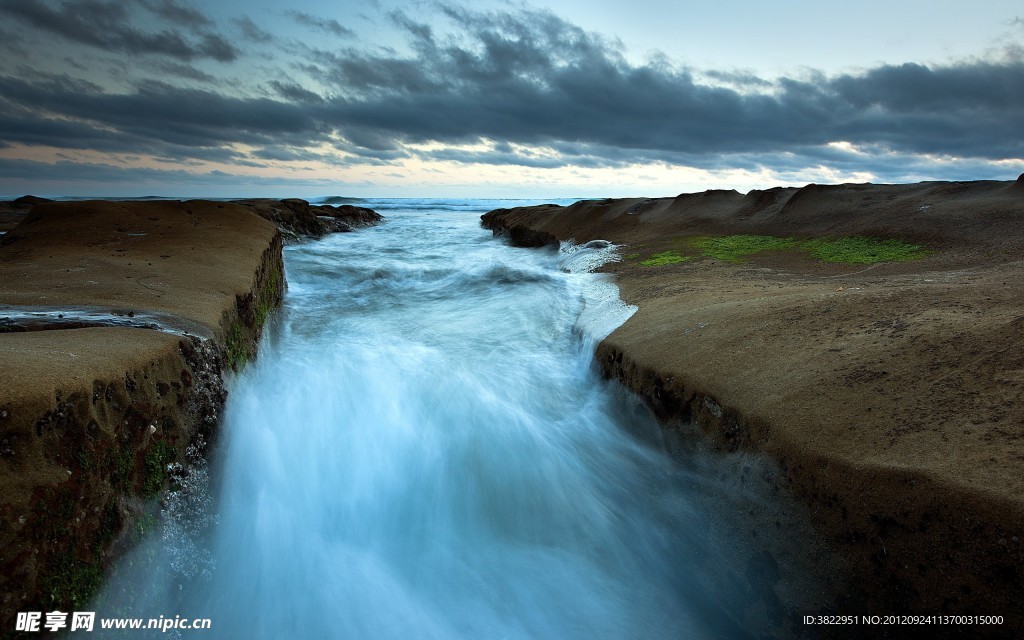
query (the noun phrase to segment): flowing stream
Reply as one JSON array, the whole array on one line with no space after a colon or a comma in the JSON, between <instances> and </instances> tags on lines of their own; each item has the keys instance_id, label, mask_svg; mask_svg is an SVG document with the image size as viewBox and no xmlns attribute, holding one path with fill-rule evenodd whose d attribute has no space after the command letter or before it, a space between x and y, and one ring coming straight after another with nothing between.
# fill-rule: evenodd
<instances>
[{"instance_id":1,"label":"flowing stream","mask_svg":"<svg viewBox=\"0 0 1024 640\"><path fill-rule=\"evenodd\" d=\"M377 227L286 248L288 290L284 306L267 329L259 358L232 381L222 430L210 470L181 471L183 489L168 498L163 526L120 564L96 607L99 615L210 617L213 630L181 635L209 638L313 639L318 638L749 638L783 635L798 594L814 587L782 580L757 519L777 508L770 497L756 495L734 478L760 471L750 459L704 454L696 447L672 458L665 453L660 429L637 400L599 377L591 357L596 341L629 315L609 280L585 270L606 259L613 248L578 248L568 251L514 249L479 227L479 213L500 203L370 201L388 220Z\"/></svg>"}]
</instances>

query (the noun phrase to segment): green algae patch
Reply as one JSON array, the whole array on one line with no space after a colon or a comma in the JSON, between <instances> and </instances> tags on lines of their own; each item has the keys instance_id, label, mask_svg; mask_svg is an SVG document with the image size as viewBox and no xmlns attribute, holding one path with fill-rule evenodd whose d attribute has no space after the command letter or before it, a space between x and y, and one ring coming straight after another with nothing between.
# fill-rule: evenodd
<instances>
[{"instance_id":1,"label":"green algae patch","mask_svg":"<svg viewBox=\"0 0 1024 640\"><path fill-rule=\"evenodd\" d=\"M279 261L275 261L271 267L269 275L265 284L261 292L257 310L256 319L258 330L261 330L267 318L277 309L281 302L282 293L284 288L283 264Z\"/></svg>"},{"instance_id":2,"label":"green algae patch","mask_svg":"<svg viewBox=\"0 0 1024 640\"><path fill-rule=\"evenodd\" d=\"M685 256L674 250L664 252L651 255L648 259L641 261L640 264L644 266L661 266L685 262L691 259L691 256Z\"/></svg>"},{"instance_id":3,"label":"green algae patch","mask_svg":"<svg viewBox=\"0 0 1024 640\"><path fill-rule=\"evenodd\" d=\"M871 264L883 262L900 262L916 260L926 257L932 252L918 245L907 243L897 239L881 239L866 237L848 237L846 238L805 240L801 244L801 248L807 251L815 258L824 262L855 264Z\"/></svg>"},{"instance_id":4,"label":"green algae patch","mask_svg":"<svg viewBox=\"0 0 1024 640\"><path fill-rule=\"evenodd\" d=\"M89 603L102 584L104 576L103 567L99 560L83 561L76 559L71 551L67 551L56 558L51 569L41 582L42 593L49 596L51 601L67 608L82 609Z\"/></svg>"},{"instance_id":5,"label":"green algae patch","mask_svg":"<svg viewBox=\"0 0 1024 640\"><path fill-rule=\"evenodd\" d=\"M151 450L145 455L144 462L143 495L148 496L155 496L162 490L168 478L167 466L176 460L177 456L175 448L168 442L162 440L154 443Z\"/></svg>"},{"instance_id":6,"label":"green algae patch","mask_svg":"<svg viewBox=\"0 0 1024 640\"><path fill-rule=\"evenodd\" d=\"M726 261L737 262L742 258L752 254L764 251L790 249L799 245L797 239L763 235L732 235L719 237L697 237L689 240L689 244L702 252L703 256Z\"/></svg>"},{"instance_id":7,"label":"green algae patch","mask_svg":"<svg viewBox=\"0 0 1024 640\"><path fill-rule=\"evenodd\" d=\"M763 251L803 251L821 262L849 264L873 264L887 262L902 262L922 259L935 252L924 247L893 238L854 237L801 239L763 235L731 235L718 237L702 236L681 239L683 243L700 251L701 256L730 262L740 262L743 258Z\"/></svg>"},{"instance_id":8,"label":"green algae patch","mask_svg":"<svg viewBox=\"0 0 1024 640\"><path fill-rule=\"evenodd\" d=\"M243 324L240 321L236 321L231 324L226 337L226 347L227 362L233 370L238 371L246 364L250 357L247 333Z\"/></svg>"}]
</instances>

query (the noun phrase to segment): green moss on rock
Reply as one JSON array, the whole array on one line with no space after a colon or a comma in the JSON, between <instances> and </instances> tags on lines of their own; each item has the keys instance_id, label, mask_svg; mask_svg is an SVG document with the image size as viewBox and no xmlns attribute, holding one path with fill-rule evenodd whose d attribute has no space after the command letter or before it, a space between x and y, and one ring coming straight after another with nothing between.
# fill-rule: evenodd
<instances>
[{"instance_id":1,"label":"green moss on rock","mask_svg":"<svg viewBox=\"0 0 1024 640\"><path fill-rule=\"evenodd\" d=\"M690 239L689 243L700 250L704 256L727 261L736 262L746 256L763 251L787 249L797 246L797 239L763 235L732 235L719 237L699 237Z\"/></svg>"},{"instance_id":2,"label":"green moss on rock","mask_svg":"<svg viewBox=\"0 0 1024 640\"><path fill-rule=\"evenodd\" d=\"M177 452L173 446L166 441L161 440L154 443L144 459L144 473L142 491L144 496L152 496L158 493L164 486L168 478L167 466L177 459Z\"/></svg>"},{"instance_id":3,"label":"green moss on rock","mask_svg":"<svg viewBox=\"0 0 1024 640\"><path fill-rule=\"evenodd\" d=\"M846 237L844 238L807 240L801 243L801 248L810 252L813 257L826 262L853 264L872 264L882 262L901 262L921 259L932 253L919 245L909 243L893 238L882 239L867 237Z\"/></svg>"},{"instance_id":4,"label":"green moss on rock","mask_svg":"<svg viewBox=\"0 0 1024 640\"><path fill-rule=\"evenodd\" d=\"M691 259L691 257L682 255L679 251L671 250L651 255L648 259L639 262L644 266L661 266L685 262Z\"/></svg>"}]
</instances>

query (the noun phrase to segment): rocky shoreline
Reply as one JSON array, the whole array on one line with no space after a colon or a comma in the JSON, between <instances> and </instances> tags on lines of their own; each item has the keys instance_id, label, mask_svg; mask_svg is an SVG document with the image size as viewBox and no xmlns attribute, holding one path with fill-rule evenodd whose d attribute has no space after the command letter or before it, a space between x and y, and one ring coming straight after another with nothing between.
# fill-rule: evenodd
<instances>
[{"instance_id":1,"label":"rocky shoreline","mask_svg":"<svg viewBox=\"0 0 1024 640\"><path fill-rule=\"evenodd\" d=\"M231 201L251 210L258 215L276 224L287 241L297 241L307 238L320 238L329 233L346 232L379 223L383 218L372 209L346 204L336 206L324 205L313 205L302 199L293 198L284 200L262 199L248 199Z\"/></svg>"},{"instance_id":2,"label":"rocky shoreline","mask_svg":"<svg viewBox=\"0 0 1024 640\"><path fill-rule=\"evenodd\" d=\"M780 464L776 484L800 501L828 544L846 559L849 573L835 613L952 614L1003 615L1002 627L968 627L970 637L1008 637L1024 628L1018 604L1022 596L1024 507L1024 356L1019 343L1023 331L1024 176L1014 182L925 183L909 185L824 185L750 192L714 191L662 199L621 199L496 210L482 216L482 225L524 247L604 239L622 245L623 260L604 267L616 276L624 300L640 310L599 345L596 358L604 374L642 395L668 429L701 434L723 450L745 449L767 453ZM794 248L851 236L891 247L897 242L923 248L917 260L854 263L829 262ZM760 242L769 249L734 258L705 249L722 238L741 243ZM938 636L964 632L930 628ZM885 637L886 630L871 628L871 637ZM890 637L905 637L906 629L895 628Z\"/></svg>"},{"instance_id":3,"label":"rocky shoreline","mask_svg":"<svg viewBox=\"0 0 1024 640\"><path fill-rule=\"evenodd\" d=\"M19 203L9 208L23 218L0 238L0 308L21 311L0 326L0 620L7 635L17 611L80 610L103 581L104 572L114 558L153 526L157 499L168 487L168 464L184 461L187 447L213 441L226 394L222 375L229 368L237 370L256 354L258 340L267 317L281 302L285 286L282 250L284 238L318 237L333 230L375 223L381 218L369 210L340 211L325 221L303 201L264 201L241 204L201 201ZM33 310L46 309L46 321L30 322Z\"/></svg>"}]
</instances>

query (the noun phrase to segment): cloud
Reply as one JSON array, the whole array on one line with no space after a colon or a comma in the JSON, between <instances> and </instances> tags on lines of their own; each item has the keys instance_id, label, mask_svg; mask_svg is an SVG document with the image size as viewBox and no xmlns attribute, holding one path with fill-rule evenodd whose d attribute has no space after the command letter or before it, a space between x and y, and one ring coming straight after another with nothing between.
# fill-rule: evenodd
<instances>
[{"instance_id":1,"label":"cloud","mask_svg":"<svg viewBox=\"0 0 1024 640\"><path fill-rule=\"evenodd\" d=\"M733 86L739 88L760 89L764 90L772 88L772 83L764 79L749 71L717 70L704 70L703 75L712 80L725 85Z\"/></svg>"},{"instance_id":2,"label":"cloud","mask_svg":"<svg viewBox=\"0 0 1024 640\"><path fill-rule=\"evenodd\" d=\"M217 78L192 66L169 61L157 61L151 66L158 71L173 76L210 83L216 82Z\"/></svg>"},{"instance_id":3,"label":"cloud","mask_svg":"<svg viewBox=\"0 0 1024 640\"><path fill-rule=\"evenodd\" d=\"M25 44L23 36L17 33L5 30L0 28L0 48L10 54L13 59L14 57L25 58L28 56L28 51L21 45Z\"/></svg>"},{"instance_id":4,"label":"cloud","mask_svg":"<svg viewBox=\"0 0 1024 640\"><path fill-rule=\"evenodd\" d=\"M297 24L320 29L337 36L344 37L351 37L356 34L350 29L341 25L337 20L322 18L306 13L294 10L290 10L286 12Z\"/></svg>"},{"instance_id":5,"label":"cloud","mask_svg":"<svg viewBox=\"0 0 1024 640\"><path fill-rule=\"evenodd\" d=\"M679 165L712 170L776 168L779 172L826 165L851 172L867 171L886 179L909 175L989 175L998 160L1024 158L1024 109L1024 60L975 59L946 65L883 65L854 74L829 76L814 72L768 81L748 71L689 69L657 55L643 64L628 61L620 42L582 29L545 10L481 12L441 5L442 21L422 22L400 11L388 15L408 40L405 53L359 43L331 50L278 41L246 16L233 22L253 42L277 42L274 65L253 84L239 88L187 63L197 58L223 59L238 53L197 10L178 2L146 1L149 10L174 12L174 23L196 29L191 33L141 31L123 3L77 0L52 9L34 0L0 0L0 12L55 34L86 24L104 24L120 51L133 46L172 57L155 65L166 81L127 79L116 90L62 75L38 72L0 75L0 143L131 151L176 159L211 159L242 164L301 159L298 149L327 143L363 163L386 164L417 157L425 161L540 168L629 166L641 163ZM353 34L336 22L292 11L295 22L347 37ZM173 85L172 78L208 83L203 89ZM307 159L339 164L338 157L312 153ZM258 149L248 156L231 151L233 144Z\"/></svg>"},{"instance_id":6,"label":"cloud","mask_svg":"<svg viewBox=\"0 0 1024 640\"><path fill-rule=\"evenodd\" d=\"M579 154L575 155L533 155L500 148L482 151L467 151L456 149L445 148L431 151L419 152L415 154L422 159L436 161L449 161L464 164L480 164L552 169L570 166L590 168L605 167L619 167L634 164L635 158L623 159L619 161L612 160L599 156Z\"/></svg>"},{"instance_id":7,"label":"cloud","mask_svg":"<svg viewBox=\"0 0 1024 640\"><path fill-rule=\"evenodd\" d=\"M186 189L208 192L213 188L228 192L224 195L239 197L252 195L260 190L276 190L280 193L317 186L338 188L346 185L341 181L310 177L272 177L217 171L190 171L182 169L165 169L141 167L129 167L103 163L76 162L67 160L48 163L0 158L0 184L9 189L18 189L22 184L57 190L49 193L92 195L104 193L118 195L149 195L153 189L167 188L174 191Z\"/></svg>"},{"instance_id":8,"label":"cloud","mask_svg":"<svg viewBox=\"0 0 1024 640\"><path fill-rule=\"evenodd\" d=\"M431 28L396 13L393 20L406 30L414 56L350 49L339 52L316 52L313 71L340 94L324 108L324 118L348 137L373 135L374 140L391 139L394 144L432 141L459 143L484 138L539 145L555 140L599 145L623 151L674 152L684 154L772 151L822 145L838 139L877 144L916 153L946 153L991 158L1024 157L1023 141L1009 133L1024 128L1024 65L979 62L941 67L917 65L883 66L859 75L783 79L770 85L747 74L727 75L731 83L743 83L745 91L699 82L691 71L658 61L638 66L627 62L616 44L566 22L548 12L484 13L448 8L444 11L461 28L457 37L442 41Z\"/></svg>"},{"instance_id":9,"label":"cloud","mask_svg":"<svg viewBox=\"0 0 1024 640\"><path fill-rule=\"evenodd\" d=\"M61 76L43 76L32 81L0 76L0 94L9 102L16 102L34 111L43 110L73 121L98 123L111 139L146 140L153 144L172 144L184 147L207 147L234 143L269 144L275 141L293 144L308 144L323 132L315 120L298 105L264 98L241 98L226 96L210 90L177 87L159 82L142 83L132 94L107 93L93 85ZM54 136L53 144L61 147L61 137Z\"/></svg>"},{"instance_id":10,"label":"cloud","mask_svg":"<svg viewBox=\"0 0 1024 640\"><path fill-rule=\"evenodd\" d=\"M249 156L257 159L284 162L300 162L305 163L314 162L321 162L336 166L341 166L351 164L351 162L336 154L312 152L308 149L292 147L275 146L256 149L251 152Z\"/></svg>"},{"instance_id":11,"label":"cloud","mask_svg":"<svg viewBox=\"0 0 1024 640\"><path fill-rule=\"evenodd\" d=\"M324 101L322 97L296 84L277 81L276 80L268 83L274 91L282 97L291 102L308 103L321 103Z\"/></svg>"},{"instance_id":12,"label":"cloud","mask_svg":"<svg viewBox=\"0 0 1024 640\"><path fill-rule=\"evenodd\" d=\"M186 61L202 58L210 58L223 62L235 60L240 53L220 35L209 32L185 33L172 29L164 29L157 32L145 31L135 26L130 3L102 0L69 0L60 4L58 10L39 0L0 0L0 14L29 25L38 30L60 36L66 40L108 51L121 53L163 55ZM167 14L175 16L173 21L190 27L205 26L210 20L197 11L172 1L159 2L147 2L144 6L161 15Z\"/></svg>"},{"instance_id":13,"label":"cloud","mask_svg":"<svg viewBox=\"0 0 1024 640\"><path fill-rule=\"evenodd\" d=\"M179 2L175 0L144 0L143 4L153 13L164 19L183 26L198 27L208 27L213 25L213 21L198 9Z\"/></svg>"},{"instance_id":14,"label":"cloud","mask_svg":"<svg viewBox=\"0 0 1024 640\"><path fill-rule=\"evenodd\" d=\"M109 164L95 163L81 163L64 160L52 164L32 161L0 159L0 179L12 179L37 180L43 182L59 181L64 182L129 182L156 179L165 180L169 178L172 183L195 175L183 170L175 170L169 171L144 168L127 168Z\"/></svg>"},{"instance_id":15,"label":"cloud","mask_svg":"<svg viewBox=\"0 0 1024 640\"><path fill-rule=\"evenodd\" d=\"M268 32L259 27L252 19L246 16L232 20L240 30L245 38L253 42L262 43L267 43L274 40L274 36Z\"/></svg>"}]
</instances>

